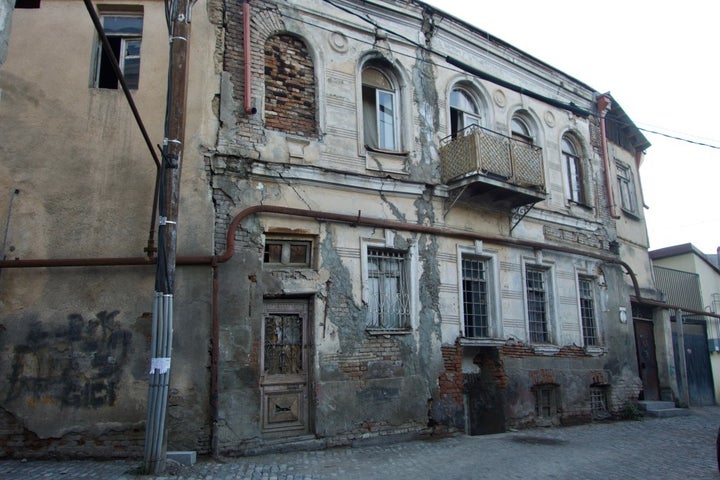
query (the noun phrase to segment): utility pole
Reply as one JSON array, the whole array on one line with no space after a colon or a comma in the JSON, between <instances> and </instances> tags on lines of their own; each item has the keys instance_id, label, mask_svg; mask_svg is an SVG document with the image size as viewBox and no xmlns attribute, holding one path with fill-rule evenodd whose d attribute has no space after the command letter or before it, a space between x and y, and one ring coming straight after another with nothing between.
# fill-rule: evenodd
<instances>
[{"instance_id":1,"label":"utility pole","mask_svg":"<svg viewBox=\"0 0 720 480\"><path fill-rule=\"evenodd\" d=\"M169 29L170 47L165 132L158 193L159 214L158 229L158 255L153 306L150 376L149 380L144 465L145 474L161 474L165 470L167 445L166 422L172 346L174 285L175 281L180 180L183 154L186 106L190 25L192 4L196 0L166 0L165 5Z\"/></svg>"}]
</instances>

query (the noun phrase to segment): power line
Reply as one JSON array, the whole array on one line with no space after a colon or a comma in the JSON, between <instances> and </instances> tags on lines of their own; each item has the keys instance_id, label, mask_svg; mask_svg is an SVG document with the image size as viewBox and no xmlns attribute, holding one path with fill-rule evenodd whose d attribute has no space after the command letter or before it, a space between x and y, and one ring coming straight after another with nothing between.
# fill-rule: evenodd
<instances>
[{"instance_id":1,"label":"power line","mask_svg":"<svg viewBox=\"0 0 720 480\"><path fill-rule=\"evenodd\" d=\"M684 142L696 145L720 150L720 146L698 141L697 141L682 137L661 132L636 126L639 130L649 133Z\"/></svg>"}]
</instances>

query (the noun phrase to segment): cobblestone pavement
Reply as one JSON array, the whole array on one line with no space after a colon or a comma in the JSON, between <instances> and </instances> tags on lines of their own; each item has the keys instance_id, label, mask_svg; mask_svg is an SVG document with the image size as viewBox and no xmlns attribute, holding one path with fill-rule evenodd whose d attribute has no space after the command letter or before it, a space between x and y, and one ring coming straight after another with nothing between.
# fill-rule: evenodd
<instances>
[{"instance_id":1,"label":"cobblestone pavement","mask_svg":"<svg viewBox=\"0 0 720 480\"><path fill-rule=\"evenodd\" d=\"M720 422L720 407L691 408L691 415L664 419L603 423L564 428L536 429L482 436L467 436L384 445L289 453L215 460L202 460L191 467L169 466L168 473L162 476L146 476L134 474L140 465L139 461L115 461L111 462L81 461L50 462L46 461L0 461L0 479L34 480L38 479L169 480L201 479L212 480L240 479L255 480L406 479L418 480L433 479L551 479L555 480L576 479L670 479L699 480L720 478L716 460L715 442Z\"/></svg>"}]
</instances>

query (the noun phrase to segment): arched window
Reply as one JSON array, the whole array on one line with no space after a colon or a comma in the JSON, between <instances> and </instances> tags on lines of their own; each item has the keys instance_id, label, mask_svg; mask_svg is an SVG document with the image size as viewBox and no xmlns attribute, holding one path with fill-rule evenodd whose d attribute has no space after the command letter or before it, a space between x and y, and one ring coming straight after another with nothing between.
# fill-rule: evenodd
<instances>
[{"instance_id":1,"label":"arched window","mask_svg":"<svg viewBox=\"0 0 720 480\"><path fill-rule=\"evenodd\" d=\"M565 173L566 177L566 197L569 201L582 204L585 204L585 195L582 168L580 160L579 151L574 140L567 135L564 135L561 142L561 147Z\"/></svg>"},{"instance_id":2,"label":"arched window","mask_svg":"<svg viewBox=\"0 0 720 480\"><path fill-rule=\"evenodd\" d=\"M313 61L306 45L300 38L286 34L270 36L265 45L265 124L267 128L302 136L317 136L316 107L316 88Z\"/></svg>"},{"instance_id":3,"label":"arched window","mask_svg":"<svg viewBox=\"0 0 720 480\"><path fill-rule=\"evenodd\" d=\"M451 133L453 137L472 125L480 125L480 113L477 104L466 90L459 88L454 88L450 95L450 117Z\"/></svg>"},{"instance_id":4,"label":"arched window","mask_svg":"<svg viewBox=\"0 0 720 480\"><path fill-rule=\"evenodd\" d=\"M534 142L532 132L529 126L527 121L519 115L516 114L511 120L511 134L512 138L522 141L529 144L533 144Z\"/></svg>"},{"instance_id":5,"label":"arched window","mask_svg":"<svg viewBox=\"0 0 720 480\"><path fill-rule=\"evenodd\" d=\"M362 73L362 90L364 143L368 148L392 151L401 151L399 103L398 85L388 68L380 62L370 62L364 66Z\"/></svg>"}]
</instances>

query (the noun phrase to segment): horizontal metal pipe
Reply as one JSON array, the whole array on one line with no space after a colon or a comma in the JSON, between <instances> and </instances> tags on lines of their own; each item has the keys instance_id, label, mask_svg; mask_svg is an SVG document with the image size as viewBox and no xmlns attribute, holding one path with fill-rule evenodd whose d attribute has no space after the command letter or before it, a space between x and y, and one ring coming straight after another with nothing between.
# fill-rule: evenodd
<instances>
[{"instance_id":1,"label":"horizontal metal pipe","mask_svg":"<svg viewBox=\"0 0 720 480\"><path fill-rule=\"evenodd\" d=\"M639 303L667 308L681 308L685 311L720 318L720 314L693 311L654 300L643 298L635 273L627 263L614 256L597 253L569 247L548 244L540 242L493 235L487 235L464 231L376 218L362 217L360 212L356 215L298 209L289 207L266 205L255 205L240 211L230 223L226 236L226 249L221 255L211 256L177 256L177 265L215 265L226 262L232 258L235 252L235 232L240 222L249 216L258 213L263 213L294 216L354 225L394 229L474 241L476 240L504 245L511 245L526 248L553 251L593 258L607 263L620 265L630 277L635 294L634 299ZM96 259L88 258L45 260L10 260L0 261L0 268L56 267L81 266L153 265L156 260L143 257L131 257L129 258L118 258Z\"/></svg>"}]
</instances>

